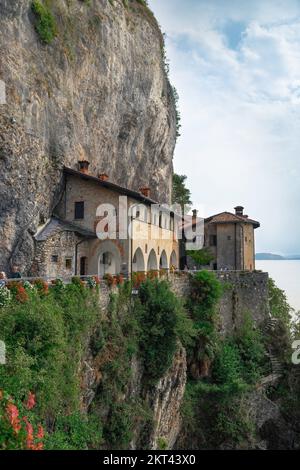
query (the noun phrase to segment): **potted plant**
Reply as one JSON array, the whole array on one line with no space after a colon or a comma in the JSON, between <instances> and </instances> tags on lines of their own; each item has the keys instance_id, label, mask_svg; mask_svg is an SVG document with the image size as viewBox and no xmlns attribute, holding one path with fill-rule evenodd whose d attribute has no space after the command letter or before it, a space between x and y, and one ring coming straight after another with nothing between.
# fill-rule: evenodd
<instances>
[{"instance_id":1,"label":"potted plant","mask_svg":"<svg viewBox=\"0 0 300 470\"><path fill-rule=\"evenodd\" d=\"M115 285L116 281L113 275L109 273L106 273L103 278L106 282L109 288L110 287L111 287Z\"/></svg>"}]
</instances>

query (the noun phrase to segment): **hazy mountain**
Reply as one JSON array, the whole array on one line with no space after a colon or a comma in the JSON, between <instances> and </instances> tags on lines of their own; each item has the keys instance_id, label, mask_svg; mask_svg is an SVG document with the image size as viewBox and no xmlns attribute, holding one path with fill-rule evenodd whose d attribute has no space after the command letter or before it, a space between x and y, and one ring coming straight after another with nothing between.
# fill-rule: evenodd
<instances>
[{"instance_id":1,"label":"hazy mountain","mask_svg":"<svg viewBox=\"0 0 300 470\"><path fill-rule=\"evenodd\" d=\"M270 253L257 253L255 257L256 260L300 260L300 255L290 255L284 256L276 254Z\"/></svg>"}]
</instances>

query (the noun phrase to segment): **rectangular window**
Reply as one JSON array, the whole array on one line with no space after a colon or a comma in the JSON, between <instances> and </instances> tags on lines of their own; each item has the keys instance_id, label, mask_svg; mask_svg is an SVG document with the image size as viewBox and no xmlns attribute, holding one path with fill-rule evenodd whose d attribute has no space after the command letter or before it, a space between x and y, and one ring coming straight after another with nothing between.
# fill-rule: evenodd
<instances>
[{"instance_id":1,"label":"rectangular window","mask_svg":"<svg viewBox=\"0 0 300 470\"><path fill-rule=\"evenodd\" d=\"M52 255L51 258L51 262L54 263L58 263L58 255Z\"/></svg>"},{"instance_id":2,"label":"rectangular window","mask_svg":"<svg viewBox=\"0 0 300 470\"><path fill-rule=\"evenodd\" d=\"M228 236L227 239L229 241L233 238L230 236Z\"/></svg>"},{"instance_id":3,"label":"rectangular window","mask_svg":"<svg viewBox=\"0 0 300 470\"><path fill-rule=\"evenodd\" d=\"M84 201L79 201L81 202L75 202L74 218L77 219L84 219Z\"/></svg>"},{"instance_id":4,"label":"rectangular window","mask_svg":"<svg viewBox=\"0 0 300 470\"><path fill-rule=\"evenodd\" d=\"M87 257L81 257L80 260L80 276L85 276L87 273Z\"/></svg>"},{"instance_id":5,"label":"rectangular window","mask_svg":"<svg viewBox=\"0 0 300 470\"><path fill-rule=\"evenodd\" d=\"M72 258L66 258L65 261L65 265L66 269L71 270L72 268Z\"/></svg>"},{"instance_id":6,"label":"rectangular window","mask_svg":"<svg viewBox=\"0 0 300 470\"><path fill-rule=\"evenodd\" d=\"M210 235L209 240L210 247L211 246L217 246L217 236L215 235Z\"/></svg>"}]
</instances>

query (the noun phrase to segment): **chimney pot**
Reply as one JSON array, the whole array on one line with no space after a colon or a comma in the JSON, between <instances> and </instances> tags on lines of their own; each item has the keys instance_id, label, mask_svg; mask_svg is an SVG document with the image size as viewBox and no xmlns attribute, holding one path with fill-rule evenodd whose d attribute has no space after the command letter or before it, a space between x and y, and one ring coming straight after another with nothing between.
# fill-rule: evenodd
<instances>
[{"instance_id":1,"label":"chimney pot","mask_svg":"<svg viewBox=\"0 0 300 470\"><path fill-rule=\"evenodd\" d=\"M105 173L100 173L98 176L101 181L107 181L109 178L109 176Z\"/></svg>"},{"instance_id":2,"label":"chimney pot","mask_svg":"<svg viewBox=\"0 0 300 470\"><path fill-rule=\"evenodd\" d=\"M235 214L238 216L244 217L243 216L244 207L242 206L236 206L235 209Z\"/></svg>"},{"instance_id":3,"label":"chimney pot","mask_svg":"<svg viewBox=\"0 0 300 470\"><path fill-rule=\"evenodd\" d=\"M142 193L145 197L149 198L150 196L150 188L148 187L141 187L140 189L141 195Z\"/></svg>"},{"instance_id":4,"label":"chimney pot","mask_svg":"<svg viewBox=\"0 0 300 470\"><path fill-rule=\"evenodd\" d=\"M86 160L82 160L78 161L78 163L79 171L83 173L84 174L88 174L88 170L89 168L90 162Z\"/></svg>"}]
</instances>

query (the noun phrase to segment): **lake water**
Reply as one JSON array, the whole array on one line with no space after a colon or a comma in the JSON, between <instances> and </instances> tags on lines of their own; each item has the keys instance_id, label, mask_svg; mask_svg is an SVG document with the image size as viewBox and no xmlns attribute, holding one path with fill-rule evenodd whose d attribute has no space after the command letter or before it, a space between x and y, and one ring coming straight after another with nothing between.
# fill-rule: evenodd
<instances>
[{"instance_id":1,"label":"lake water","mask_svg":"<svg viewBox=\"0 0 300 470\"><path fill-rule=\"evenodd\" d=\"M278 287L286 292L287 298L289 303L296 311L300 311L300 288L299 284L300 278L300 260L274 260L262 261L256 260L256 269L262 270L269 273L270 276L275 282Z\"/></svg>"}]
</instances>

